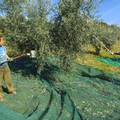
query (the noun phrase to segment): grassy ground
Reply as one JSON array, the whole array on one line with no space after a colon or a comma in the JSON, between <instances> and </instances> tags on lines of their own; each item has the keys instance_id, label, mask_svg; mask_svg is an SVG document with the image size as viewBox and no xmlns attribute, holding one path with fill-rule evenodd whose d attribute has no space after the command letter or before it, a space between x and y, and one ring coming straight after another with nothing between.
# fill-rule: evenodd
<instances>
[{"instance_id":1,"label":"grassy ground","mask_svg":"<svg viewBox=\"0 0 120 120\"><path fill-rule=\"evenodd\" d=\"M79 120L119 120L120 116L120 77L109 74L108 73L112 73L119 74L119 67L115 67L93 59L98 57L103 57L110 58L115 57L111 55L106 51L102 50L99 56L94 55L94 49L90 46L86 53L81 57L79 56L77 60L78 64L74 64L74 69L71 73L67 74L60 70L57 66L58 62L57 59L51 59L50 65L46 65L40 76L36 76L35 61L26 57L19 59L9 64L12 72L13 84L16 89L18 94L16 95L9 94L4 91L5 96L5 100L3 103L6 107L2 111L3 106L0 106L0 114L4 118L0 120L16 120L15 116L16 117L21 117L25 119L17 119L20 120L72 120L70 119ZM119 43L113 46L112 51L119 51ZM9 114L14 115L9 118ZM107 73L105 73L102 71L106 71ZM116 57L120 56L115 56Z\"/></svg>"},{"instance_id":2,"label":"grassy ground","mask_svg":"<svg viewBox=\"0 0 120 120\"><path fill-rule=\"evenodd\" d=\"M99 57L106 58L120 58L120 56L118 55L112 55L107 51L104 49L103 48L100 52L100 55L95 55L94 52L95 54L95 50L92 46L88 45L90 46L87 46L87 48L86 52L82 57L78 56L77 62L81 64L86 65L91 67L96 68L103 71L115 74L120 75L120 67L108 65L109 64L104 63L94 59L95 58L101 58ZM118 42L114 45L113 46L111 50L113 52L120 51L120 45L119 47L120 42Z\"/></svg>"}]
</instances>

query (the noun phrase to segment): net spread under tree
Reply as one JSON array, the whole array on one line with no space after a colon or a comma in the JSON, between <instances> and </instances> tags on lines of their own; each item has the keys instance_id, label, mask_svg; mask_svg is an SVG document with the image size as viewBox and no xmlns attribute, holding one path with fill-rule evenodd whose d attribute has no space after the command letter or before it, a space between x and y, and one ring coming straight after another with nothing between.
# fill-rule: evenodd
<instances>
[{"instance_id":1,"label":"net spread under tree","mask_svg":"<svg viewBox=\"0 0 120 120\"><path fill-rule=\"evenodd\" d=\"M57 16L55 20L51 22L46 19L50 9L48 5L49 1L35 0L25 1L27 0L19 0L21 1L14 0L8 1L4 0L2 4L0 1L0 8L6 13L5 20L5 33L6 41L11 44L15 47L22 52L26 52L32 49L36 49L38 54L37 60L37 64L35 59L31 59L27 57L22 58L17 60L10 64L13 72L12 74L14 86L17 90L18 94L15 96L5 93L6 101L0 105L0 120L15 120L16 118L19 120L74 120L90 119L88 120L105 119L119 119L120 106L119 102L120 98L119 96L120 86L120 78L112 74L105 73L96 69L81 65L77 64L71 64L75 60L76 54L80 51L83 44L88 42L90 33L89 30L89 16L92 20L92 13L93 9L96 5L93 0L87 1L79 1L73 2L73 0L67 1L61 0L58 6L57 12ZM60 69L61 65L63 68L70 67L72 66L72 73L66 73ZM57 56L51 59L47 56L53 54ZM37 75L37 71L42 74ZM7 91L3 86L5 92Z\"/></svg>"},{"instance_id":2,"label":"net spread under tree","mask_svg":"<svg viewBox=\"0 0 120 120\"><path fill-rule=\"evenodd\" d=\"M36 75L35 61L34 61L25 57L10 63L10 65L12 70L12 74L14 86L17 90L18 94L14 96L10 94L5 93L6 101L0 105L0 116L1 120L15 120L18 116L18 120L65 120L63 119L69 120L73 119L78 120L82 120L86 119L91 120L96 120L107 119L111 120L120 118L119 114L120 102L119 103L120 98L119 93L120 95L120 78L114 74L109 74L98 70L93 68L78 64L74 64L74 70L69 74L65 73L59 69L57 65L59 61L55 58L49 58L49 66L47 63L44 67L44 70L42 71L41 76Z\"/></svg>"}]
</instances>

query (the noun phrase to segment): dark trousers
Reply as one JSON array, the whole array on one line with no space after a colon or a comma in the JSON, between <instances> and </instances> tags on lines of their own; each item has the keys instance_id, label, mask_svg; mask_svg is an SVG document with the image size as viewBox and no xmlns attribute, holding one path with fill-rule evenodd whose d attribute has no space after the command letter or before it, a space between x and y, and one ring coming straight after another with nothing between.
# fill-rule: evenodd
<instances>
[{"instance_id":1,"label":"dark trousers","mask_svg":"<svg viewBox=\"0 0 120 120\"><path fill-rule=\"evenodd\" d=\"M0 67L0 97L3 97L2 82L2 80L4 80L6 84L6 86L8 90L8 92L10 92L14 90L12 84L11 74L10 69L8 65Z\"/></svg>"}]
</instances>

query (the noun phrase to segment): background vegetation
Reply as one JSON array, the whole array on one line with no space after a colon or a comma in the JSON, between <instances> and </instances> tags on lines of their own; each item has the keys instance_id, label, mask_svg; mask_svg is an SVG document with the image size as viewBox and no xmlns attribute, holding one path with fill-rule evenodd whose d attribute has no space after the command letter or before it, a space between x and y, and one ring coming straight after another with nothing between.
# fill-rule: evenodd
<instances>
[{"instance_id":1,"label":"background vegetation","mask_svg":"<svg viewBox=\"0 0 120 120\"><path fill-rule=\"evenodd\" d=\"M12 72L13 84L19 94L15 95L8 95L4 88L6 102L5 100L4 105L7 107L1 106L1 114L0 118L4 120L14 120L18 119L35 120L42 119L49 120L67 120L71 119L80 120L114 120L112 119L118 120L120 117L120 78L116 74L120 74L120 70L119 67L112 66L94 59L95 58L116 58L120 57L111 55L109 50L114 51L119 51L120 26L114 25L109 25L99 20L96 15L96 11L102 1L103 0L59 0L58 5L52 5L50 0L0 0L0 32L4 37L6 41L6 45L9 55L14 57L15 56L35 50L37 51L37 66L36 64L36 59L31 59L27 57L21 58L9 63ZM72 71L68 74L64 72L70 70ZM36 66L38 71L36 73ZM109 74L108 72L113 73L113 74Z\"/></svg>"},{"instance_id":2,"label":"background vegetation","mask_svg":"<svg viewBox=\"0 0 120 120\"><path fill-rule=\"evenodd\" d=\"M8 50L10 55L15 55L28 52L31 50L37 50L38 72L39 74L47 62L47 58L52 55L54 55L59 58L60 63L59 67L67 71L72 68L71 63L74 62L81 53L84 54L84 48L87 48L87 51L89 51L86 45L92 45L95 49L95 54L99 56L101 49L105 49L102 44L104 44L109 49L111 49L112 45L115 44L119 37L120 29L117 25L109 25L99 20L96 15L96 11L102 1L103 0L87 0L89 1L77 0L76 1L72 0L68 1L64 0L60 0L57 5L52 5L50 0L11 0L9 1L5 0L0 1L0 9L1 13L0 20L0 30L3 31L7 46L9 46Z\"/></svg>"},{"instance_id":3,"label":"background vegetation","mask_svg":"<svg viewBox=\"0 0 120 120\"><path fill-rule=\"evenodd\" d=\"M76 62L80 63L81 64L89 66L93 68L95 68L101 70L105 72L110 72L108 73L120 75L120 67L118 66L114 66L107 64L103 62L101 62L97 60L94 59L97 58L105 58L116 59L116 61L119 61L119 55L112 55L106 50L102 49L99 54L100 55L96 55L95 53L95 49L92 45L88 45L87 48L88 48L86 52L84 52L84 54L81 58L78 54L78 56L76 60ZM119 46L120 42L119 41L111 47L111 51L116 52L114 51L118 51L120 50Z\"/></svg>"}]
</instances>

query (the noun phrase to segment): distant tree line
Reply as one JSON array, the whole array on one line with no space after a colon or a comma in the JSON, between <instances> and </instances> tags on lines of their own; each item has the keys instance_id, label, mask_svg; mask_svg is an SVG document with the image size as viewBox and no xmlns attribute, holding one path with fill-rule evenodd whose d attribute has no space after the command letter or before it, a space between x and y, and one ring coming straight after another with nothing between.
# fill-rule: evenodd
<instances>
[{"instance_id":1,"label":"distant tree line","mask_svg":"<svg viewBox=\"0 0 120 120\"><path fill-rule=\"evenodd\" d=\"M105 44L109 49L114 44L119 37L120 29L117 25L107 25L106 23L102 22L96 18L96 11L102 1L103 0L59 0L58 4L54 5L51 4L51 0L2 0L0 3L0 14L1 12L0 21L0 30L4 32L4 36L7 43L10 46L16 51L24 52L28 52L32 49L37 50L38 69L39 74L47 61L48 56L55 55L59 58L60 62L60 67L66 70L71 69L71 64L76 58L77 54L82 52L84 45L88 44L92 44L95 48L97 54L99 54L101 49L101 42Z\"/></svg>"}]
</instances>

